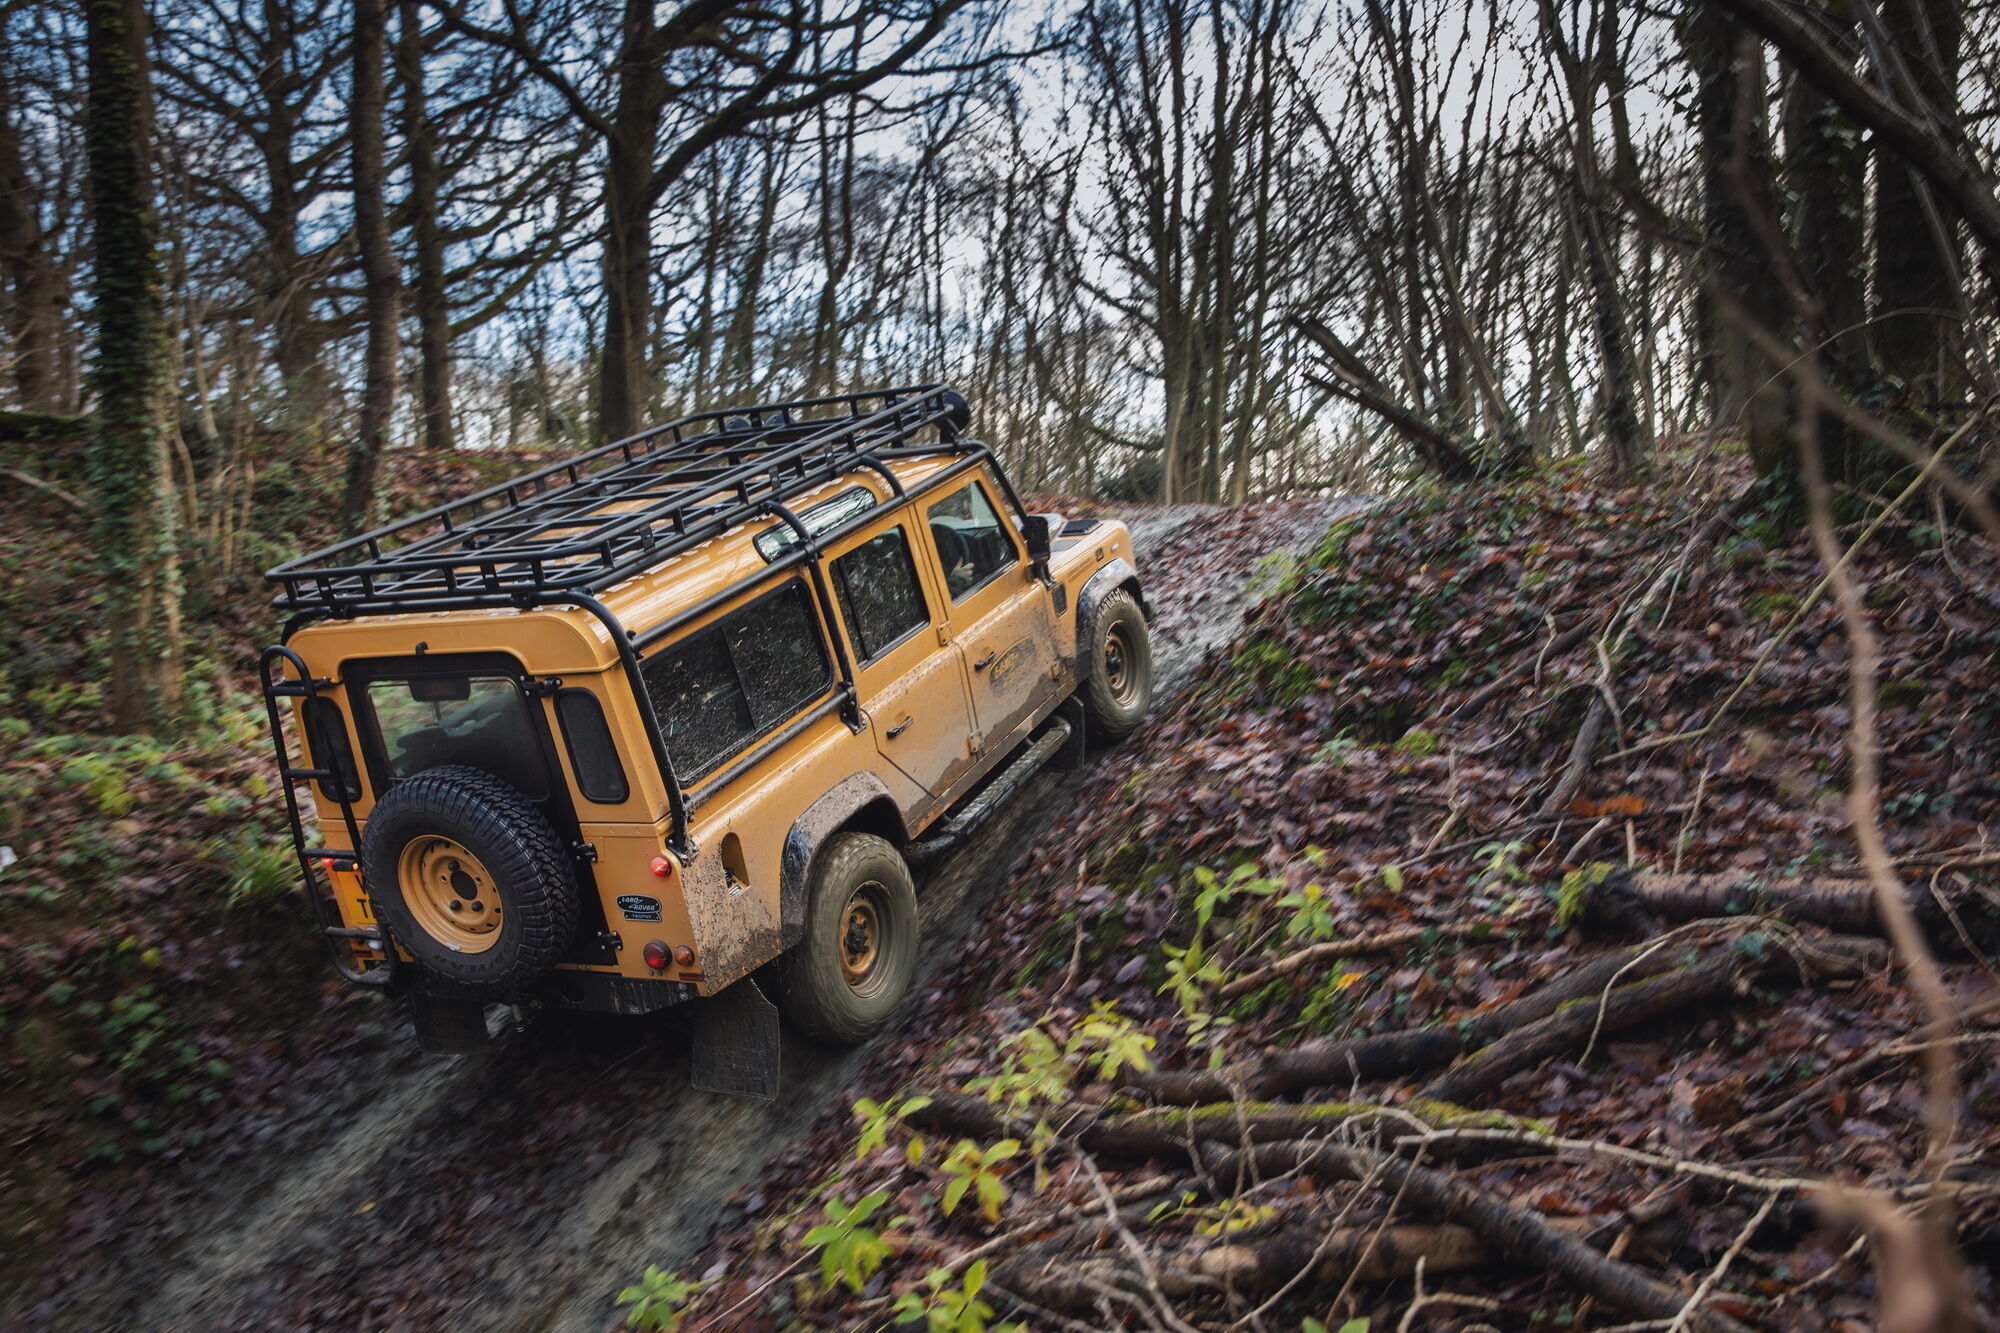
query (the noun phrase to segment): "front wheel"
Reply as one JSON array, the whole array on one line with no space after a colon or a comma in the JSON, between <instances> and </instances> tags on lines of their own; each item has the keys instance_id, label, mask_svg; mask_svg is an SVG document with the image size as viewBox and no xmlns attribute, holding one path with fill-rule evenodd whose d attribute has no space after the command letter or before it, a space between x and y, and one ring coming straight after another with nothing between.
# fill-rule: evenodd
<instances>
[{"instance_id":1,"label":"front wheel","mask_svg":"<svg viewBox=\"0 0 2000 1333\"><path fill-rule=\"evenodd\" d=\"M822 1040L843 1045L856 1045L881 1030L908 989L914 976L919 933L916 894L906 862L893 845L874 835L847 833L832 835L815 855L802 939L781 961L780 994L785 1013L797 1029Z\"/></svg>"},{"instance_id":2,"label":"front wheel","mask_svg":"<svg viewBox=\"0 0 2000 1333\"><path fill-rule=\"evenodd\" d=\"M1114 742L1131 734L1143 719L1152 699L1154 675L1147 624L1138 602L1129 590L1121 588L1107 595L1094 618L1087 676L1082 690L1089 735Z\"/></svg>"}]
</instances>

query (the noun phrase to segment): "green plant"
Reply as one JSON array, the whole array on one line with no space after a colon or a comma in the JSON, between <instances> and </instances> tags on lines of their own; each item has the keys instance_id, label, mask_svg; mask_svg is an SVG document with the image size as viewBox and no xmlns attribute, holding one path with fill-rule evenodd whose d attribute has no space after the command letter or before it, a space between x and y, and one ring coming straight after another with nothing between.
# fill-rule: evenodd
<instances>
[{"instance_id":1,"label":"green plant","mask_svg":"<svg viewBox=\"0 0 2000 1333\"><path fill-rule=\"evenodd\" d=\"M1065 1055L1080 1058L1083 1068L1093 1070L1106 1081L1114 1080L1120 1068L1129 1067L1142 1072L1152 1069L1150 1053L1155 1045L1155 1039L1139 1031L1130 1020L1117 1013L1113 1001L1099 1001L1093 1005L1092 1012L1077 1025L1065 1047Z\"/></svg>"},{"instance_id":2,"label":"green plant","mask_svg":"<svg viewBox=\"0 0 2000 1333\"><path fill-rule=\"evenodd\" d=\"M631 1329L671 1333L679 1328L687 1303L701 1289L702 1283L681 1278L675 1273L649 1265L638 1283L623 1289L616 1298L617 1304L629 1308L624 1316L624 1324Z\"/></svg>"},{"instance_id":3,"label":"green plant","mask_svg":"<svg viewBox=\"0 0 2000 1333\"><path fill-rule=\"evenodd\" d=\"M890 1244L880 1232L866 1225L888 1197L887 1191L875 1190L850 1205L830 1197L823 1206L825 1221L809 1230L804 1239L806 1246L819 1249L821 1278L828 1289L840 1281L857 1294L891 1252ZM882 1230L892 1230L908 1220L900 1214L886 1222Z\"/></svg>"},{"instance_id":4,"label":"green plant","mask_svg":"<svg viewBox=\"0 0 2000 1333\"><path fill-rule=\"evenodd\" d=\"M203 857L225 876L227 903L231 906L277 901L292 892L299 882L299 871L292 848L286 843L264 841L251 836L219 839L209 843Z\"/></svg>"},{"instance_id":5,"label":"green plant","mask_svg":"<svg viewBox=\"0 0 2000 1333\"><path fill-rule=\"evenodd\" d=\"M1224 981L1224 974L1209 954L1198 933L1184 948L1164 943L1161 950L1167 956L1166 973L1167 979L1158 989L1158 993L1172 993L1183 1014L1191 1017L1204 1007L1208 989Z\"/></svg>"},{"instance_id":6,"label":"green plant","mask_svg":"<svg viewBox=\"0 0 2000 1333\"><path fill-rule=\"evenodd\" d=\"M989 1101L1004 1105L1018 1113L1038 1101L1052 1102L1060 1100L1068 1091L1069 1066L1062 1049L1040 1026L1031 1026L1006 1038L1000 1046L1005 1053L1000 1073L971 1080L965 1085L967 1091L985 1095Z\"/></svg>"},{"instance_id":7,"label":"green plant","mask_svg":"<svg viewBox=\"0 0 2000 1333\"><path fill-rule=\"evenodd\" d=\"M1394 749L1400 754L1413 759L1421 759L1436 753L1440 743L1434 734L1423 729L1413 728L1404 734L1395 744Z\"/></svg>"},{"instance_id":8,"label":"green plant","mask_svg":"<svg viewBox=\"0 0 2000 1333\"><path fill-rule=\"evenodd\" d=\"M969 1139L961 1140L940 1166L949 1180L941 1201L942 1211L948 1216L952 1214L969 1189L988 1221L997 1221L1007 1193L999 1165L1017 1156L1021 1145L1017 1139L1003 1139L985 1150Z\"/></svg>"},{"instance_id":9,"label":"green plant","mask_svg":"<svg viewBox=\"0 0 2000 1333\"><path fill-rule=\"evenodd\" d=\"M1558 927L1567 928L1581 918L1591 892L1603 883L1614 867L1608 863L1592 862L1585 866L1566 873L1556 893Z\"/></svg>"},{"instance_id":10,"label":"green plant","mask_svg":"<svg viewBox=\"0 0 2000 1333\"><path fill-rule=\"evenodd\" d=\"M1371 1321L1366 1317L1349 1320L1339 1326L1337 1333L1368 1333ZM1328 1333L1327 1325L1318 1319L1309 1317L1303 1321L1302 1333Z\"/></svg>"},{"instance_id":11,"label":"green plant","mask_svg":"<svg viewBox=\"0 0 2000 1333\"><path fill-rule=\"evenodd\" d=\"M1217 908L1243 895L1266 899L1280 887L1279 882L1257 876L1254 863L1247 862L1237 866L1225 877L1219 877L1207 867L1196 867L1192 873L1197 886L1194 904L1198 927L1207 927Z\"/></svg>"},{"instance_id":12,"label":"green plant","mask_svg":"<svg viewBox=\"0 0 2000 1333\"><path fill-rule=\"evenodd\" d=\"M1291 910L1292 915L1285 931L1286 939L1297 939L1303 936L1316 940L1325 940L1333 937L1335 930L1328 893L1324 886L1314 882L1289 891L1277 900L1277 907Z\"/></svg>"},{"instance_id":13,"label":"green plant","mask_svg":"<svg viewBox=\"0 0 2000 1333\"><path fill-rule=\"evenodd\" d=\"M858 1099L853 1105L853 1112L863 1122L855 1153L857 1161L885 1145L889 1130L893 1124L930 1105L933 1099L925 1096L901 1098L891 1096L885 1103L869 1098ZM913 1167L921 1162L924 1152L924 1141L921 1135L913 1135L906 1149L908 1160Z\"/></svg>"},{"instance_id":14,"label":"green plant","mask_svg":"<svg viewBox=\"0 0 2000 1333\"><path fill-rule=\"evenodd\" d=\"M900 1325L924 1321L927 1333L988 1333L987 1321L994 1313L992 1307L978 1297L987 1273L987 1262L981 1258L969 1266L961 1282L953 1285L948 1269L935 1268L927 1272L924 1279L928 1295L907 1292L900 1296L892 1308ZM998 1325L991 1333L1014 1333L1024 1327L1018 1323Z\"/></svg>"}]
</instances>

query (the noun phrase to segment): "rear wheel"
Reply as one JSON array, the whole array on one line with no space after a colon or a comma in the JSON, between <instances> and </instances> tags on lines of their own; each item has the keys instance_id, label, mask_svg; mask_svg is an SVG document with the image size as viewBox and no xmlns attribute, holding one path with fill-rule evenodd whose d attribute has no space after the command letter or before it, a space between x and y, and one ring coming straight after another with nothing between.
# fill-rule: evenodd
<instances>
[{"instance_id":1,"label":"rear wheel","mask_svg":"<svg viewBox=\"0 0 2000 1333\"><path fill-rule=\"evenodd\" d=\"M558 837L538 809L517 790L489 773L466 766L445 766L425 771L391 788L375 805L363 833L361 855L363 875L376 915L434 981L432 989L474 999L501 998L549 971L568 944L579 912L579 893L572 867Z\"/></svg>"},{"instance_id":2,"label":"rear wheel","mask_svg":"<svg viewBox=\"0 0 2000 1333\"><path fill-rule=\"evenodd\" d=\"M884 1027L914 977L919 931L914 885L904 859L891 843L870 834L843 833L830 836L814 858L804 932L798 944L781 960L779 989L784 1011L795 1027L824 1041L856 1045Z\"/></svg>"},{"instance_id":3,"label":"rear wheel","mask_svg":"<svg viewBox=\"0 0 2000 1333\"><path fill-rule=\"evenodd\" d=\"M1094 621L1088 673L1082 692L1089 735L1113 742L1124 738L1139 726L1151 702L1154 678L1147 624L1138 602L1129 590L1121 588L1109 594L1098 608Z\"/></svg>"}]
</instances>

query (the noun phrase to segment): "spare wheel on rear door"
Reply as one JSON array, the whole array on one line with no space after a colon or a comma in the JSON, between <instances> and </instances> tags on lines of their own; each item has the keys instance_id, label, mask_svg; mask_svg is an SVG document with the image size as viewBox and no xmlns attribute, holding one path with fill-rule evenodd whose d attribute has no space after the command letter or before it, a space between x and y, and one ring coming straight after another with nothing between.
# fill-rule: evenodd
<instances>
[{"instance_id":1,"label":"spare wheel on rear door","mask_svg":"<svg viewBox=\"0 0 2000 1333\"><path fill-rule=\"evenodd\" d=\"M422 968L468 997L499 998L519 989L551 969L569 943L578 916L579 890L573 864L546 818L522 793L489 772L453 764L427 770L391 787L371 811L362 837L361 867L374 912Z\"/></svg>"}]
</instances>

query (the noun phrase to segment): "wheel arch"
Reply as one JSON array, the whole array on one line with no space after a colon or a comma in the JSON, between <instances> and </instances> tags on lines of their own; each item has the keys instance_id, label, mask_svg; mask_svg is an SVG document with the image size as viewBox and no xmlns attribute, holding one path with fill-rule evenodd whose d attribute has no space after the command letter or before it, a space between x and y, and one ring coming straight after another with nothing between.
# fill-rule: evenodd
<instances>
[{"instance_id":1,"label":"wheel arch","mask_svg":"<svg viewBox=\"0 0 2000 1333\"><path fill-rule=\"evenodd\" d=\"M1075 679L1082 680L1088 669L1090 648L1094 641L1096 618L1105 600L1114 592L1122 590L1131 593L1149 623L1156 613L1145 595L1137 571L1123 556L1113 559L1092 574L1079 589L1076 601Z\"/></svg>"},{"instance_id":2,"label":"wheel arch","mask_svg":"<svg viewBox=\"0 0 2000 1333\"><path fill-rule=\"evenodd\" d=\"M901 850L909 840L901 813L883 780L873 772L861 771L844 778L803 812L788 831L782 854L780 882L781 943L787 949L797 943L803 933L811 867L814 856L829 837L840 832L862 832L879 836Z\"/></svg>"}]
</instances>

